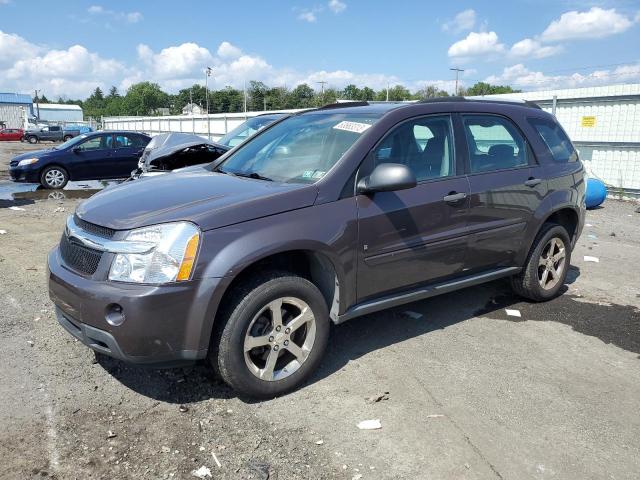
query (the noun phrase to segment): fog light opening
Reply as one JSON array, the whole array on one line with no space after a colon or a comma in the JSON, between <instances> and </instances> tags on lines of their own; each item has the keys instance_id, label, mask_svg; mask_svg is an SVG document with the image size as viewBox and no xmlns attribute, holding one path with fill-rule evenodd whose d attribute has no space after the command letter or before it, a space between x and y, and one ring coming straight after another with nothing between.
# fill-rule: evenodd
<instances>
[{"instance_id":1,"label":"fog light opening","mask_svg":"<svg viewBox=\"0 0 640 480\"><path fill-rule=\"evenodd\" d=\"M113 326L118 326L122 324L125 320L125 315L122 306L114 303L107 306L105 310L105 318L108 323Z\"/></svg>"}]
</instances>

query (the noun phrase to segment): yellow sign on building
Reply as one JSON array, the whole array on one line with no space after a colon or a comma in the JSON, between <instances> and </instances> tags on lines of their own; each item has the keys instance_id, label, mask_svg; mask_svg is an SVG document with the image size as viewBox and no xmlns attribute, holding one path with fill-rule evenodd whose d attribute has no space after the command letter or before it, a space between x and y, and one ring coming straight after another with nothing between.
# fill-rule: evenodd
<instances>
[{"instance_id":1,"label":"yellow sign on building","mask_svg":"<svg viewBox=\"0 0 640 480\"><path fill-rule=\"evenodd\" d=\"M595 127L596 125L596 117L594 116L583 116L581 122L581 126L584 127Z\"/></svg>"}]
</instances>

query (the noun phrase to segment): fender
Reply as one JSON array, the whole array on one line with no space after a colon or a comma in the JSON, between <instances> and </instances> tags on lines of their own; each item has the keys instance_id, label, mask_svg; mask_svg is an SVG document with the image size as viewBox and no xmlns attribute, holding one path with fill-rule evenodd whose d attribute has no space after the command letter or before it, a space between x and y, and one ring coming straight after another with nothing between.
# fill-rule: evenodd
<instances>
[{"instance_id":1,"label":"fender","mask_svg":"<svg viewBox=\"0 0 640 480\"><path fill-rule=\"evenodd\" d=\"M272 255L297 250L307 251L322 254L331 262L338 278L340 302L339 314L343 312L355 303L357 235L357 210L355 198L351 197L334 202L314 206L312 216L309 208L301 209L204 232L201 253L207 252L208 257L199 258L197 270L195 274L198 278L218 278L217 284L210 296L207 314L202 326L202 339L208 343L217 311L220 303L232 281L249 266ZM331 222L323 222L321 218L331 218Z\"/></svg>"},{"instance_id":2,"label":"fender","mask_svg":"<svg viewBox=\"0 0 640 480\"><path fill-rule=\"evenodd\" d=\"M530 250L539 230L542 226L552 215L561 210L566 209L570 209L575 212L578 219L578 223L574 237L576 240L580 230L581 214L577 206L579 192L574 189L569 190L558 190L550 192L540 204L537 210L533 213L532 220L527 228L525 236L527 242L521 250L517 260L519 266L524 265Z\"/></svg>"}]
</instances>

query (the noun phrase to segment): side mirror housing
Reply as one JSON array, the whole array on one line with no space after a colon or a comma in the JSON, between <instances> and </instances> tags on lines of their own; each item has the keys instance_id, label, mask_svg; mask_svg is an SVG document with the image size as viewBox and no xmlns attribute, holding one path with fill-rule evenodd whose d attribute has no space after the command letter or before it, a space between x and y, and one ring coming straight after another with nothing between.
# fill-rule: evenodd
<instances>
[{"instance_id":1,"label":"side mirror housing","mask_svg":"<svg viewBox=\"0 0 640 480\"><path fill-rule=\"evenodd\" d=\"M81 148L79 147L74 147L72 150L74 154L77 154L81 152Z\"/></svg>"},{"instance_id":2,"label":"side mirror housing","mask_svg":"<svg viewBox=\"0 0 640 480\"><path fill-rule=\"evenodd\" d=\"M411 169L405 165L394 163L382 163L377 166L370 175L361 179L357 185L357 193L366 194L370 194L378 192L384 192L402 190L412 188L417 185L417 181Z\"/></svg>"}]
</instances>

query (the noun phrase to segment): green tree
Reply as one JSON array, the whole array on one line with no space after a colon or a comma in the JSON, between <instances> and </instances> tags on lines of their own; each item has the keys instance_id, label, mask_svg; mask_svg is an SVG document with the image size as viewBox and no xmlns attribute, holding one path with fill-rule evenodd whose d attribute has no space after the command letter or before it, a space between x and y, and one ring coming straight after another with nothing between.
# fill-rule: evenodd
<instances>
[{"instance_id":1,"label":"green tree","mask_svg":"<svg viewBox=\"0 0 640 480\"><path fill-rule=\"evenodd\" d=\"M464 95L473 96L489 95L494 94L517 93L521 92L521 90L516 90L509 86L496 85L492 85L484 82L478 82L464 91Z\"/></svg>"},{"instance_id":2,"label":"green tree","mask_svg":"<svg viewBox=\"0 0 640 480\"><path fill-rule=\"evenodd\" d=\"M409 100L413 98L411 92L405 87L401 85L396 85L388 89L388 101L400 101ZM387 96L387 90L383 89L378 92L376 96L376 100L386 100Z\"/></svg>"},{"instance_id":3,"label":"green tree","mask_svg":"<svg viewBox=\"0 0 640 480\"><path fill-rule=\"evenodd\" d=\"M372 88L365 86L360 91L360 95L358 99L358 100L363 101L375 100L376 96L375 92Z\"/></svg>"},{"instance_id":4,"label":"green tree","mask_svg":"<svg viewBox=\"0 0 640 480\"><path fill-rule=\"evenodd\" d=\"M268 88L263 82L254 81L250 81L247 91L248 98L247 107L248 111L260 111L264 109L265 103L265 98Z\"/></svg>"},{"instance_id":5,"label":"green tree","mask_svg":"<svg viewBox=\"0 0 640 480\"><path fill-rule=\"evenodd\" d=\"M243 92L232 87L228 86L221 90L213 91L210 94L210 109L212 113L220 113L241 112L244 108L244 96Z\"/></svg>"},{"instance_id":6,"label":"green tree","mask_svg":"<svg viewBox=\"0 0 640 480\"><path fill-rule=\"evenodd\" d=\"M157 109L170 107L169 95L162 90L158 84L149 82L141 82L130 86L123 100L123 113L126 115L150 115L155 113Z\"/></svg>"},{"instance_id":7,"label":"green tree","mask_svg":"<svg viewBox=\"0 0 640 480\"><path fill-rule=\"evenodd\" d=\"M357 86L353 84L349 84L342 90L341 94L341 98L349 100L361 100L362 95L362 91Z\"/></svg>"},{"instance_id":8,"label":"green tree","mask_svg":"<svg viewBox=\"0 0 640 480\"><path fill-rule=\"evenodd\" d=\"M416 99L424 99L442 97L447 97L450 95L444 90L439 90L436 86L432 85L428 85L423 89L419 90L415 95Z\"/></svg>"},{"instance_id":9,"label":"green tree","mask_svg":"<svg viewBox=\"0 0 640 480\"><path fill-rule=\"evenodd\" d=\"M98 86L94 91L85 101L83 105L84 115L87 117L99 118L104 114L105 104L105 99L102 91Z\"/></svg>"},{"instance_id":10,"label":"green tree","mask_svg":"<svg viewBox=\"0 0 640 480\"><path fill-rule=\"evenodd\" d=\"M305 84L300 84L293 89L287 97L286 108L311 108L315 106L315 92L309 85Z\"/></svg>"}]
</instances>

